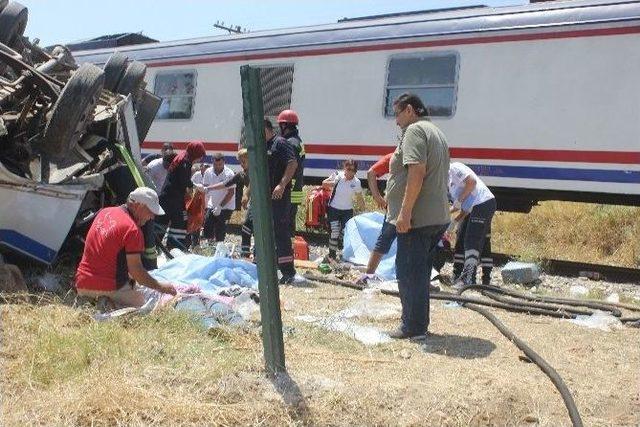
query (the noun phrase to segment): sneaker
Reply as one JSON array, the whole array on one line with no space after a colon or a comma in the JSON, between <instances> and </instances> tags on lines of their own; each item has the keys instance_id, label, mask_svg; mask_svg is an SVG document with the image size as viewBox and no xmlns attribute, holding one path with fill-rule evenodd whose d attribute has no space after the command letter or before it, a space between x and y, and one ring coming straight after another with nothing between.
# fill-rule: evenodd
<instances>
[{"instance_id":1,"label":"sneaker","mask_svg":"<svg viewBox=\"0 0 640 427\"><path fill-rule=\"evenodd\" d=\"M295 276L291 275L283 275L279 281L279 284L284 285L289 285L293 283L295 278Z\"/></svg>"},{"instance_id":2,"label":"sneaker","mask_svg":"<svg viewBox=\"0 0 640 427\"><path fill-rule=\"evenodd\" d=\"M405 332L400 328L392 331L387 332L390 338L395 339L409 339L413 341L418 341L426 339L426 333L413 333Z\"/></svg>"}]
</instances>

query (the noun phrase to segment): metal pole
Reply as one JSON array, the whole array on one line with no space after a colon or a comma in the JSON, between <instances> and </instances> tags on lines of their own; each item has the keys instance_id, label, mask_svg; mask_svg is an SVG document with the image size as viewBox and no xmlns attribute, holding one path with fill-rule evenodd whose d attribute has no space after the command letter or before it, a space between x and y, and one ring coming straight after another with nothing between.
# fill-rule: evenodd
<instances>
[{"instance_id":1,"label":"metal pole","mask_svg":"<svg viewBox=\"0 0 640 427\"><path fill-rule=\"evenodd\" d=\"M279 294L276 269L275 242L272 215L271 194L269 182L264 126L263 104L259 70L247 65L240 68L243 102L243 112L246 140L250 166L251 210L253 219L256 253L258 260L258 273L264 356L267 372L272 375L286 371Z\"/></svg>"}]
</instances>

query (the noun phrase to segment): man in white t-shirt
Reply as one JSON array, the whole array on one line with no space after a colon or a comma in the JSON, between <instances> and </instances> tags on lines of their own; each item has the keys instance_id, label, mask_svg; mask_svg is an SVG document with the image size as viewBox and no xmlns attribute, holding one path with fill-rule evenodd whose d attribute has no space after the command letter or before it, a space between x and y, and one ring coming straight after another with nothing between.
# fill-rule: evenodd
<instances>
[{"instance_id":1,"label":"man in white t-shirt","mask_svg":"<svg viewBox=\"0 0 640 427\"><path fill-rule=\"evenodd\" d=\"M364 200L362 194L362 188L360 180L356 177L357 169L357 161L349 159L343 163L343 170L331 176L323 181L324 187L333 189L331 197L328 204L328 218L330 226L329 254L329 258L336 259L337 253L341 245L343 232L347 221L353 217L354 201L354 197L357 197L357 203L361 209L364 205Z\"/></svg>"},{"instance_id":2,"label":"man in white t-shirt","mask_svg":"<svg viewBox=\"0 0 640 427\"><path fill-rule=\"evenodd\" d=\"M453 202L451 212L460 212L450 226L449 232L458 227L454 256L454 265L455 287L460 288L476 283L476 270L479 263L482 267L482 285L491 285L491 273L493 265L490 240L492 219L496 209L496 201L493 194L480 178L467 166L458 162L452 162L449 169L449 195Z\"/></svg>"},{"instance_id":3,"label":"man in white t-shirt","mask_svg":"<svg viewBox=\"0 0 640 427\"><path fill-rule=\"evenodd\" d=\"M205 163L201 163L200 166L199 170L198 170L192 175L191 180L194 184L198 185L198 184L202 185L204 180L204 176L206 171L210 166L209 164Z\"/></svg>"},{"instance_id":4,"label":"man in white t-shirt","mask_svg":"<svg viewBox=\"0 0 640 427\"><path fill-rule=\"evenodd\" d=\"M224 241L226 234L226 224L235 208L235 186L218 190L210 189L208 187L231 180L235 174L230 168L225 165L223 153L215 153L213 157L213 166L207 169L204 174L202 183L205 188L206 194L206 210L203 234L205 239L213 239L217 242Z\"/></svg>"},{"instance_id":5,"label":"man in white t-shirt","mask_svg":"<svg viewBox=\"0 0 640 427\"><path fill-rule=\"evenodd\" d=\"M167 176L169 166L177 154L170 152L165 154L160 158L152 160L146 165L145 170L147 176L151 179L155 186L158 193L162 192L161 191Z\"/></svg>"}]
</instances>

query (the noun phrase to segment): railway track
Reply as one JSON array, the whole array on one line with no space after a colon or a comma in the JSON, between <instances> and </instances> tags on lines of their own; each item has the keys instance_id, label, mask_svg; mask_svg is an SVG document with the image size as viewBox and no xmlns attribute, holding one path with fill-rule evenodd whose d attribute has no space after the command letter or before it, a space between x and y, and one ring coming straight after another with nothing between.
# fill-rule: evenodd
<instances>
[{"instance_id":1,"label":"railway track","mask_svg":"<svg viewBox=\"0 0 640 427\"><path fill-rule=\"evenodd\" d=\"M571 261L552 259L541 259L539 262L544 272L549 274L567 277L587 277L596 280L604 280L616 283L629 283L640 285L640 268L624 267ZM307 242L314 245L328 245L328 234L317 232L300 231L295 234L304 237ZM518 256L499 253L494 253L493 256L495 265L501 266L510 261L518 261ZM228 230L233 233L240 234L240 225L232 224L228 224Z\"/></svg>"}]
</instances>

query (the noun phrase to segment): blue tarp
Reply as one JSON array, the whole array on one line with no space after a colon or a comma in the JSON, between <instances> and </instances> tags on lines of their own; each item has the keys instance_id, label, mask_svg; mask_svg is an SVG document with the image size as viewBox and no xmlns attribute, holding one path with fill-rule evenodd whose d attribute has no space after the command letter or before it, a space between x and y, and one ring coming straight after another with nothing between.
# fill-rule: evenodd
<instances>
[{"instance_id":1,"label":"blue tarp","mask_svg":"<svg viewBox=\"0 0 640 427\"><path fill-rule=\"evenodd\" d=\"M343 259L354 264L367 265L370 254L374 248L382 227L384 216L381 212L369 212L354 217L347 222L344 233L343 248ZM389 253L384 256L377 269L376 274L388 280L395 280L395 258L397 250L397 240L394 240Z\"/></svg>"},{"instance_id":2,"label":"blue tarp","mask_svg":"<svg viewBox=\"0 0 640 427\"><path fill-rule=\"evenodd\" d=\"M258 285L257 274L257 267L253 264L246 261L220 257L216 258L188 254L169 261L159 268L150 272L154 278L172 283L180 283L190 285L198 285L203 291L216 293L223 288L227 288L233 285L237 285L249 288L256 289Z\"/></svg>"}]
</instances>

